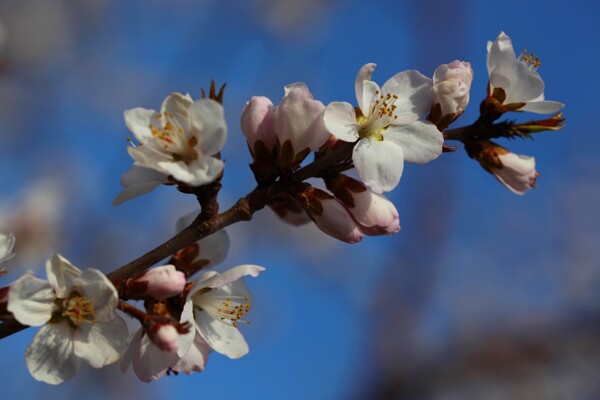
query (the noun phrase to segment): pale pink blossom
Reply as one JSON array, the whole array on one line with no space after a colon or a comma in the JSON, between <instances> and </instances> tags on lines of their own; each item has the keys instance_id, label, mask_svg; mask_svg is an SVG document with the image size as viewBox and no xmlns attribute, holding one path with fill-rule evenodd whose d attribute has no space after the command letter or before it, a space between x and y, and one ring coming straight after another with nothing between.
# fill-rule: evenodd
<instances>
[{"instance_id":1,"label":"pale pink blossom","mask_svg":"<svg viewBox=\"0 0 600 400\"><path fill-rule=\"evenodd\" d=\"M473 79L473 72L470 63L456 60L448 64L442 64L434 72L432 89L434 94L433 104L439 104L441 108L441 116L453 114L457 116L463 113L469 102L471 84Z\"/></svg>"},{"instance_id":2,"label":"pale pink blossom","mask_svg":"<svg viewBox=\"0 0 600 400\"><path fill-rule=\"evenodd\" d=\"M277 145L277 138L274 125L275 119L276 109L270 99L262 96L253 96L247 103L243 111L241 118L241 128L247 140L250 149L254 154L254 149L257 142L262 142L268 151L272 150Z\"/></svg>"},{"instance_id":3,"label":"pale pink blossom","mask_svg":"<svg viewBox=\"0 0 600 400\"><path fill-rule=\"evenodd\" d=\"M502 168L495 168L491 169L492 174L506 187L513 192L517 194L522 195L531 188L536 186L535 182L539 175L535 168L535 158L510 152L504 154L499 154L498 157L502 164Z\"/></svg>"},{"instance_id":4,"label":"pale pink blossom","mask_svg":"<svg viewBox=\"0 0 600 400\"><path fill-rule=\"evenodd\" d=\"M160 350L168 352L176 352L178 349L178 340L179 334L177 330L173 325L169 324L159 324L157 327L149 332L149 336L152 341Z\"/></svg>"},{"instance_id":5,"label":"pale pink blossom","mask_svg":"<svg viewBox=\"0 0 600 400\"><path fill-rule=\"evenodd\" d=\"M149 269L134 278L127 280L125 284L130 298L140 299L149 297L158 300L162 300L180 294L183 290L186 284L186 278L183 272L177 271L173 265L167 265Z\"/></svg>"}]
</instances>

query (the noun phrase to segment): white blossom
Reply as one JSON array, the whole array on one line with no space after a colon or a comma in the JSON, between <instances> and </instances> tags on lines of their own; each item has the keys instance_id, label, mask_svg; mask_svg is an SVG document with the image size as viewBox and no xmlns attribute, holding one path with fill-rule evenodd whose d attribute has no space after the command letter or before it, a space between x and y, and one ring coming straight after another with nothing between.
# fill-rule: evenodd
<instances>
[{"instance_id":1,"label":"white blossom","mask_svg":"<svg viewBox=\"0 0 600 400\"><path fill-rule=\"evenodd\" d=\"M4 263L13 258L15 254L12 251L15 241L15 237L12 233L6 234L0 233L0 267Z\"/></svg>"},{"instance_id":2,"label":"white blossom","mask_svg":"<svg viewBox=\"0 0 600 400\"><path fill-rule=\"evenodd\" d=\"M46 264L47 282L28 273L11 285L8 300L8 309L21 324L35 326L47 324L36 333L26 352L26 364L29 371L35 379L51 384L58 384L72 377L83 359L96 369L116 362L125 348L128 334L126 324L115 312L118 302L117 290L103 273L94 269L80 271L57 253Z\"/></svg>"},{"instance_id":3,"label":"white blossom","mask_svg":"<svg viewBox=\"0 0 600 400\"><path fill-rule=\"evenodd\" d=\"M324 122L329 131L340 140L351 142L358 141L354 148L352 158L358 174L363 182L375 193L387 192L396 187L402 174L404 161L419 163L426 163L438 157L442 153L443 136L432 123L420 120L432 107L432 81L417 71L405 71L397 73L380 87L370 79L376 64L367 64L359 70L356 78L355 89L360 112L356 112L354 107L349 103L341 102L333 102L328 105L324 114Z\"/></svg>"},{"instance_id":4,"label":"white blossom","mask_svg":"<svg viewBox=\"0 0 600 400\"><path fill-rule=\"evenodd\" d=\"M505 98L502 103L512 109L544 114L557 112L563 108L564 104L558 102L544 100L544 82L537 71L541 64L539 58L526 50L517 58L510 37L501 31L498 37L492 42L488 40L487 49L487 67L489 75L489 91L492 95L496 87L504 90Z\"/></svg>"}]
</instances>

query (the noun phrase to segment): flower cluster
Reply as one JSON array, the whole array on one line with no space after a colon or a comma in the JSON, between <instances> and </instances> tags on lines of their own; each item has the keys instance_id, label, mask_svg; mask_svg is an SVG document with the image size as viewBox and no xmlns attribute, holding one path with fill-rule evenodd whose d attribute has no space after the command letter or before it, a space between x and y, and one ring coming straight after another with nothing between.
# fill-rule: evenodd
<instances>
[{"instance_id":1,"label":"flower cluster","mask_svg":"<svg viewBox=\"0 0 600 400\"><path fill-rule=\"evenodd\" d=\"M122 371L131 367L140 380L149 382L171 373L190 373L203 371L212 350L233 359L246 355L250 349L239 328L250 321L247 317L253 302L243 277L257 277L265 268L255 265L240 265L222 273L206 270L225 259L230 243L225 226L251 218L253 213L267 206L288 223L299 225L312 222L324 233L347 243L357 243L366 236L392 235L400 231L399 214L393 203L383 194L399 186L405 163L425 164L458 147L445 144L452 139L462 143L468 155L514 193L523 194L533 186L538 176L533 158L514 154L491 139L525 137L542 131L562 129L562 104L544 99L544 84L538 73L539 58L526 50L517 59L510 38L502 32L488 47L487 65L489 81L478 119L472 125L449 129L468 107L474 72L469 62L456 60L438 67L431 78L414 69L396 73L381 86L371 79L376 65L370 62L359 69L354 84L357 104L337 100L326 105L316 99L304 82L284 86L284 95L277 106L265 96L252 96L241 113L241 127L252 157L251 168L258 186L220 215L218 197L225 165L220 156L228 133L222 104L225 85L217 94L213 81L208 97L203 90L201 99L195 100L188 94L173 93L165 98L159 112L139 107L125 111L125 123L138 142L127 149L135 163L122 177L123 190L114 201L115 205L149 192L161 184L176 186L180 192L195 195L201 209L178 222L176 235L157 248L106 276L95 268L81 271L57 253L46 264L47 281L29 272L0 291L0 320L13 319L24 326L41 326L26 352L26 366L35 379L55 385L72 377L83 361L98 369L121 360ZM495 122L507 112L557 113L545 119L518 123L513 121ZM0 266L13 257L14 235L0 234ZM120 313L139 321L139 328L131 337ZM143 309L132 304L143 300ZM189 278L203 270L196 281ZM167 258L169 262L152 267ZM313 161L305 162L312 152Z\"/></svg>"}]
</instances>

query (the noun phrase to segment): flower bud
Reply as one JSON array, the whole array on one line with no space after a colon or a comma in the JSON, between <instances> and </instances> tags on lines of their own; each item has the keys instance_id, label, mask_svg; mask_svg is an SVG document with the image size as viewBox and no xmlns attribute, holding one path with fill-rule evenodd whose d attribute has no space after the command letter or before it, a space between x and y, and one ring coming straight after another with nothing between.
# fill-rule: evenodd
<instances>
[{"instance_id":1,"label":"flower bud","mask_svg":"<svg viewBox=\"0 0 600 400\"><path fill-rule=\"evenodd\" d=\"M170 324L155 324L148 332L149 336L151 340L160 350L168 352L176 352L178 349L178 343L177 345L179 334L177 328Z\"/></svg>"},{"instance_id":2,"label":"flower bud","mask_svg":"<svg viewBox=\"0 0 600 400\"><path fill-rule=\"evenodd\" d=\"M438 67L434 73L433 80L433 91L434 97L433 104L439 104L441 108L441 116L443 117L454 113L454 119L463 113L469 101L470 89L473 78L473 71L469 63L456 60L448 64L443 64Z\"/></svg>"},{"instance_id":3,"label":"flower bud","mask_svg":"<svg viewBox=\"0 0 600 400\"><path fill-rule=\"evenodd\" d=\"M176 295L182 293L186 283L186 279L184 273L176 270L172 264L154 268L145 271L136 277L126 281L127 297L133 299L141 299L150 298L158 300L162 300Z\"/></svg>"},{"instance_id":4,"label":"flower bud","mask_svg":"<svg viewBox=\"0 0 600 400\"><path fill-rule=\"evenodd\" d=\"M465 146L470 157L476 159L480 163L482 167L495 176L500 183L516 194L523 195L528 189L536 187L536 180L539 175L535 168L535 158L516 154L511 152L507 149L493 142L486 140L476 141Z\"/></svg>"},{"instance_id":5,"label":"flower bud","mask_svg":"<svg viewBox=\"0 0 600 400\"><path fill-rule=\"evenodd\" d=\"M303 225L311 221L311 220L305 212L301 205L287 192L281 192L270 196L267 205L285 222L295 226Z\"/></svg>"},{"instance_id":6,"label":"flower bud","mask_svg":"<svg viewBox=\"0 0 600 400\"><path fill-rule=\"evenodd\" d=\"M256 146L259 141L265 146L266 150L270 151L276 146L277 140L274 129L274 112L275 108L270 99L262 96L253 96L246 104L241 117L241 127L246 138L251 151L255 156L257 151Z\"/></svg>"},{"instance_id":7,"label":"flower bud","mask_svg":"<svg viewBox=\"0 0 600 400\"><path fill-rule=\"evenodd\" d=\"M336 177L327 181L327 186L345 206L360 227L363 233L370 236L384 235L385 234L392 235L400 230L399 219L399 215L394 205L385 196L372 192L362 183L352 178L340 174Z\"/></svg>"},{"instance_id":8,"label":"flower bud","mask_svg":"<svg viewBox=\"0 0 600 400\"><path fill-rule=\"evenodd\" d=\"M310 187L300 195L304 200L303 205L307 213L321 231L339 240L349 243L356 243L362 240L364 234L358 225L354 220L344 205L334 197L319 189Z\"/></svg>"}]
</instances>

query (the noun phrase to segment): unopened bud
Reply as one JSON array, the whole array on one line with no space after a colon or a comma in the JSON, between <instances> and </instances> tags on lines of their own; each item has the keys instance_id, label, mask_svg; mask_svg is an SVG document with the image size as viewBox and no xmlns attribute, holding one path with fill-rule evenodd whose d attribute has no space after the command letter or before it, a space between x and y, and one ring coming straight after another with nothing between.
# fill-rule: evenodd
<instances>
[{"instance_id":1,"label":"unopened bud","mask_svg":"<svg viewBox=\"0 0 600 400\"><path fill-rule=\"evenodd\" d=\"M358 225L354 220L344 205L334 197L319 189L310 187L301 194L304 200L303 205L307 213L321 231L339 240L349 243L356 243L362 240L364 234Z\"/></svg>"},{"instance_id":2,"label":"unopened bud","mask_svg":"<svg viewBox=\"0 0 600 400\"><path fill-rule=\"evenodd\" d=\"M454 120L463 113L469 102L471 84L473 79L473 71L469 63L456 60L449 64L444 64L439 66L434 73L433 80L433 102L434 106L432 114L436 114L432 120L437 126L440 122L447 127Z\"/></svg>"},{"instance_id":3,"label":"unopened bud","mask_svg":"<svg viewBox=\"0 0 600 400\"><path fill-rule=\"evenodd\" d=\"M528 189L536 187L536 179L540 176L535 167L535 158L516 154L511 152L507 149L491 141L485 140L468 143L465 147L470 157L476 159L482 167L495 176L500 183L516 194L523 195Z\"/></svg>"},{"instance_id":4,"label":"unopened bud","mask_svg":"<svg viewBox=\"0 0 600 400\"><path fill-rule=\"evenodd\" d=\"M186 283L186 279L184 273L176 270L174 265L166 265L159 267L153 268L146 271L134 278L127 280L125 284L126 290L126 297L133 299L143 299L150 298L158 300L162 300L182 293Z\"/></svg>"},{"instance_id":5,"label":"unopened bud","mask_svg":"<svg viewBox=\"0 0 600 400\"><path fill-rule=\"evenodd\" d=\"M277 140L274 129L274 106L270 99L260 96L253 96L247 103L243 111L241 118L241 127L243 132L246 137L249 147L254 156L260 150L256 148L258 142L262 142L262 146L269 152L275 147Z\"/></svg>"},{"instance_id":6,"label":"unopened bud","mask_svg":"<svg viewBox=\"0 0 600 400\"><path fill-rule=\"evenodd\" d=\"M170 324L155 324L148 332L149 336L151 340L160 350L168 352L176 352L178 348L177 344L179 335L177 328Z\"/></svg>"}]
</instances>

